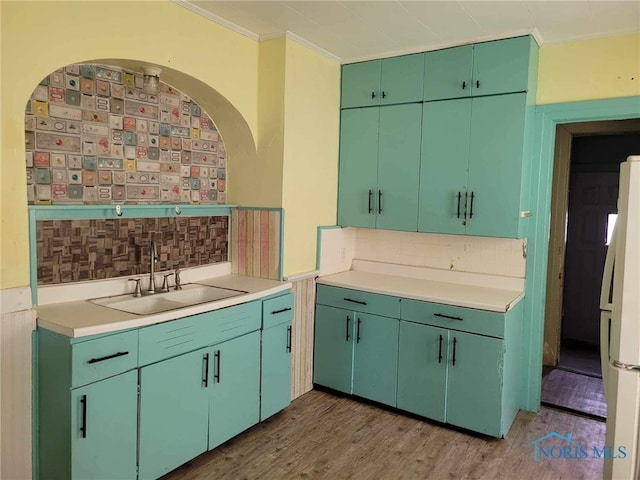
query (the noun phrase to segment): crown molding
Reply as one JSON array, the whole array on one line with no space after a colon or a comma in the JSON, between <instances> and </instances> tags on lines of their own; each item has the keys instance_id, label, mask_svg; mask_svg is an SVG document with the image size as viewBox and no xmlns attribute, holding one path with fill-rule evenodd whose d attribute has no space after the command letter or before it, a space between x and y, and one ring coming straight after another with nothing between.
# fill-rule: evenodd
<instances>
[{"instance_id":1,"label":"crown molding","mask_svg":"<svg viewBox=\"0 0 640 480\"><path fill-rule=\"evenodd\" d=\"M258 42L260 38L259 35L235 24L204 9L198 6L193 4L187 0L170 0L174 3L194 13L236 32Z\"/></svg>"},{"instance_id":2,"label":"crown molding","mask_svg":"<svg viewBox=\"0 0 640 480\"><path fill-rule=\"evenodd\" d=\"M354 57L343 58L341 63L345 64L398 56L444 49L465 45L505 39L527 35L531 35L540 47L542 43L542 38L537 29L522 29L520 30L514 30L498 35L489 35L476 37L456 42L444 42L421 47L414 47L403 49L399 49L378 54L367 55Z\"/></svg>"},{"instance_id":3,"label":"crown molding","mask_svg":"<svg viewBox=\"0 0 640 480\"><path fill-rule=\"evenodd\" d=\"M325 50L311 42L289 31L287 31L285 35L287 39L291 40L333 61L337 63L342 63L342 59L339 57ZM262 37L259 39L262 40Z\"/></svg>"}]
</instances>

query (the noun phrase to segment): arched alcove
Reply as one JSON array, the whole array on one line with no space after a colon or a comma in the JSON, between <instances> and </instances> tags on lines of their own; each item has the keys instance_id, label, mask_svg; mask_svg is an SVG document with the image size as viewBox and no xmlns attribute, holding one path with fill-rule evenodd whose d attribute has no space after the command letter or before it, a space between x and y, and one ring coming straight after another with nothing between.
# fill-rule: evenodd
<instances>
[{"instance_id":1,"label":"arched alcove","mask_svg":"<svg viewBox=\"0 0 640 480\"><path fill-rule=\"evenodd\" d=\"M235 107L212 87L182 72L162 66L159 94L151 95L142 92L142 66L149 66L133 60L99 59L66 66L51 73L35 88L26 108L25 131L28 195L29 203L44 204L95 203L227 203L227 161L230 155L255 157L255 144L247 123Z\"/></svg>"}]
</instances>

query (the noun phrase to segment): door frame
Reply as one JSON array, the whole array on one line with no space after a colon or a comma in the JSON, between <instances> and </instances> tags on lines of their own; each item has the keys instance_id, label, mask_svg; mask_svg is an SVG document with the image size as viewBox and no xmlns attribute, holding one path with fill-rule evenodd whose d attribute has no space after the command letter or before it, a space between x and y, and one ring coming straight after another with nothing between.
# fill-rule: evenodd
<instances>
[{"instance_id":1,"label":"door frame","mask_svg":"<svg viewBox=\"0 0 640 480\"><path fill-rule=\"evenodd\" d=\"M524 359L524 380L522 405L526 410L537 411L540 407L543 354L544 324L550 227L551 221L551 196L556 137L556 127L563 124L598 121L632 119L640 117L640 96L543 105L536 106L533 137L530 146L532 165L529 195L531 210L533 214L529 228L525 290Z\"/></svg>"},{"instance_id":2,"label":"door frame","mask_svg":"<svg viewBox=\"0 0 640 480\"><path fill-rule=\"evenodd\" d=\"M557 124L556 129L555 152L554 158L551 201L550 234L548 256L543 355L543 366L554 366L558 363L560 351L564 283L565 279L564 270L566 250L566 224L568 212L568 206L569 183L571 168L571 150L574 137L587 136L610 135L640 132L640 119L630 119L630 120L600 121L577 123Z\"/></svg>"}]
</instances>

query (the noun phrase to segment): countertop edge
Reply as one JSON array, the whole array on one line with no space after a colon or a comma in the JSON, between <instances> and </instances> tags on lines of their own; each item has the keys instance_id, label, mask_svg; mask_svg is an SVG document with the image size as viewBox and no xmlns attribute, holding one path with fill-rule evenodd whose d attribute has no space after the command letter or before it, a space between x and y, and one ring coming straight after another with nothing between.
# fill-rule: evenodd
<instances>
[{"instance_id":1,"label":"countertop edge","mask_svg":"<svg viewBox=\"0 0 640 480\"><path fill-rule=\"evenodd\" d=\"M484 303L476 301L467 300L459 296L449 296L445 297L436 295L414 293L401 289L392 289L368 285L363 285L348 281L332 279L328 276L318 278L316 282L318 284L358 290L373 293L398 297L409 299L436 303L501 313L506 313L515 305L524 298L524 292L522 291L491 288L493 290L509 295L509 300L498 305L494 303ZM366 275L383 279L392 276L366 272ZM428 281L406 277L401 277L417 282L428 282ZM459 287L467 287L465 284L450 284ZM444 284L450 282L439 282ZM471 285L467 288L473 288Z\"/></svg>"},{"instance_id":2,"label":"countertop edge","mask_svg":"<svg viewBox=\"0 0 640 480\"><path fill-rule=\"evenodd\" d=\"M174 320L254 301L274 294L290 290L293 285L289 282L282 282L282 284L262 290L224 299L151 315L143 315L127 314L130 318L102 324L83 327L74 327L47 320L38 316L36 326L71 338L80 338L100 334L119 332L135 328L139 328ZM67 303L69 307L79 303L85 304L86 300L79 300ZM91 304L94 308L109 308L98 305ZM54 304L59 306L64 304Z\"/></svg>"}]
</instances>

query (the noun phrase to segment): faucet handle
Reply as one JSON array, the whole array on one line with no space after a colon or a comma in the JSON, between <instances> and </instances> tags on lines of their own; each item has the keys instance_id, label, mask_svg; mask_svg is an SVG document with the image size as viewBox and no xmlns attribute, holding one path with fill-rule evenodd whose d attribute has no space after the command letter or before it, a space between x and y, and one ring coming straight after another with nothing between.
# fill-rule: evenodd
<instances>
[{"instance_id":1,"label":"faucet handle","mask_svg":"<svg viewBox=\"0 0 640 480\"><path fill-rule=\"evenodd\" d=\"M140 278L132 278L128 280L131 282L131 281L136 282L136 283L133 295L135 297L141 297L142 295L140 284Z\"/></svg>"},{"instance_id":2,"label":"faucet handle","mask_svg":"<svg viewBox=\"0 0 640 480\"><path fill-rule=\"evenodd\" d=\"M175 290L182 290L180 275L180 269L178 266L175 271Z\"/></svg>"},{"instance_id":3,"label":"faucet handle","mask_svg":"<svg viewBox=\"0 0 640 480\"><path fill-rule=\"evenodd\" d=\"M163 277L162 291L164 291L169 292L170 290L168 282L168 278L176 274L173 272L169 272L171 273L164 274Z\"/></svg>"}]
</instances>

